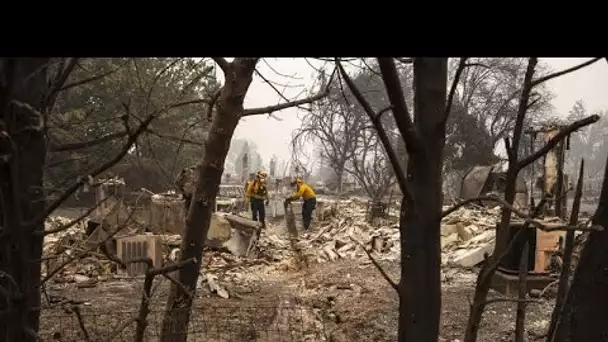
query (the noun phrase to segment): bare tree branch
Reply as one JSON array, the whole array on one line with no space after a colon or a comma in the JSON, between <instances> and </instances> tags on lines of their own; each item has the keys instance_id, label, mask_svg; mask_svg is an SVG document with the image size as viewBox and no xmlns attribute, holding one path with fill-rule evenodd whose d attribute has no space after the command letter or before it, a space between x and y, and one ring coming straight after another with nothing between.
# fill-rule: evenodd
<instances>
[{"instance_id":1,"label":"bare tree branch","mask_svg":"<svg viewBox=\"0 0 608 342\"><path fill-rule=\"evenodd\" d=\"M468 57L461 57L459 63L458 67L454 76L447 100L445 111L444 118L441 123L444 126L450 114L453 103L454 96L462 74L466 66L466 61Z\"/></svg>"},{"instance_id":2,"label":"bare tree branch","mask_svg":"<svg viewBox=\"0 0 608 342\"><path fill-rule=\"evenodd\" d=\"M95 177L118 163L128 152L136 141L140 134L144 132L147 127L157 115L152 114L147 117L139 126L135 132L130 136L120 152L115 157L101 165L90 173L88 174L92 177ZM87 182L88 178L86 177L82 177L79 181L75 183L60 195L55 201L50 204L40 217L25 225L28 226L34 226L44 221L46 217L52 213L56 209L76 191Z\"/></svg>"},{"instance_id":3,"label":"bare tree branch","mask_svg":"<svg viewBox=\"0 0 608 342\"><path fill-rule=\"evenodd\" d=\"M389 106L379 111L377 115L375 120L381 120L381 118L383 114L392 110L393 110L393 106Z\"/></svg>"},{"instance_id":4,"label":"bare tree branch","mask_svg":"<svg viewBox=\"0 0 608 342\"><path fill-rule=\"evenodd\" d=\"M264 114L270 114L277 111L306 104L312 103L325 97L329 94L330 87L333 78L336 73L336 69L335 68L331 75L329 80L322 90L317 94L307 98L288 102L270 106L256 108L246 109L241 116L242 117Z\"/></svg>"},{"instance_id":5,"label":"bare tree branch","mask_svg":"<svg viewBox=\"0 0 608 342\"><path fill-rule=\"evenodd\" d=\"M34 234L37 235L47 235L54 234L59 232L64 231L70 228L87 217L96 209L104 203L113 196L108 196L100 201L94 206L85 211L82 215L61 226L56 228L43 231L35 231Z\"/></svg>"},{"instance_id":6,"label":"bare tree branch","mask_svg":"<svg viewBox=\"0 0 608 342\"><path fill-rule=\"evenodd\" d=\"M62 70L58 70L57 76L54 80L48 93L45 98L43 108L49 110L54 103L58 94L65 83L78 62L78 58L71 58L69 62L66 67Z\"/></svg>"},{"instance_id":7,"label":"bare tree branch","mask_svg":"<svg viewBox=\"0 0 608 342\"><path fill-rule=\"evenodd\" d=\"M379 137L386 150L389 159L395 170L395 174L398 180L400 188L403 194L407 196L408 192L406 187L407 181L405 175L395 151L391 144L390 140L381 124L377 119L378 117L369 103L361 93L353 81L348 75L340 63L339 59L336 59L336 63L341 75L351 92L360 104L372 122L377 131Z\"/></svg>"},{"instance_id":8,"label":"bare tree branch","mask_svg":"<svg viewBox=\"0 0 608 342\"><path fill-rule=\"evenodd\" d=\"M67 84L62 87L61 87L60 91L64 91L72 88L92 82L99 80L114 73L129 63L129 61L126 62L111 70L91 77Z\"/></svg>"},{"instance_id":9,"label":"bare tree branch","mask_svg":"<svg viewBox=\"0 0 608 342\"><path fill-rule=\"evenodd\" d=\"M87 148L93 147L100 144L118 139L127 136L127 131L122 131L120 132L112 133L101 137L96 139L85 141L80 142L63 144L59 145L55 144L51 144L49 147L49 152L61 152L70 151Z\"/></svg>"},{"instance_id":10,"label":"bare tree branch","mask_svg":"<svg viewBox=\"0 0 608 342\"><path fill-rule=\"evenodd\" d=\"M408 109L399 77L393 58L386 58L378 57L378 62L389 99L393 108L394 118L399 130L403 135L407 150L410 155L422 152L418 136Z\"/></svg>"},{"instance_id":11,"label":"bare tree branch","mask_svg":"<svg viewBox=\"0 0 608 342\"><path fill-rule=\"evenodd\" d=\"M141 302L138 316L136 324L136 335L134 341L137 342L143 342L145 331L147 327L147 317L150 311L149 306L153 281L156 275L166 274L180 269L186 265L193 263L196 263L196 258L190 258L174 264L160 268L153 268L153 261L149 258L130 260L129 263L134 263L145 262L147 266L145 274L144 283Z\"/></svg>"},{"instance_id":12,"label":"bare tree branch","mask_svg":"<svg viewBox=\"0 0 608 342\"><path fill-rule=\"evenodd\" d=\"M581 128L594 123L600 119L599 115L592 115L588 117L577 121L563 128L553 137L540 149L535 152L529 156L519 161L516 166L518 170L520 170L537 160L557 146L558 143L564 139L573 132Z\"/></svg>"},{"instance_id":13,"label":"bare tree branch","mask_svg":"<svg viewBox=\"0 0 608 342\"><path fill-rule=\"evenodd\" d=\"M382 267L365 247L361 242L357 241L354 237L350 236L350 239L362 248L362 249L366 254L374 266L376 267L383 277L391 286L395 291L399 292L398 286L396 282L395 283Z\"/></svg>"},{"instance_id":14,"label":"bare tree branch","mask_svg":"<svg viewBox=\"0 0 608 342\"><path fill-rule=\"evenodd\" d=\"M177 108L194 103L206 102L206 100L192 100L173 104L166 107L151 114L144 120L141 123L135 131L128 137L127 141L120 152L112 159L101 165L90 173L89 176L94 177L100 174L116 164L126 155L138 138L147 128L152 121L160 114L170 109ZM83 185L87 182L88 177L81 177L78 181L72 185L65 191L53 202L46 209L39 218L25 224L26 227L32 227L43 222L46 218L49 215Z\"/></svg>"},{"instance_id":15,"label":"bare tree branch","mask_svg":"<svg viewBox=\"0 0 608 342\"><path fill-rule=\"evenodd\" d=\"M602 58L600 57L598 58L594 58L590 60L575 66L566 69L559 72L553 73L535 80L533 80L531 86L533 87L542 83L550 80L567 74L581 69L594 63L600 60Z\"/></svg>"},{"instance_id":16,"label":"bare tree branch","mask_svg":"<svg viewBox=\"0 0 608 342\"><path fill-rule=\"evenodd\" d=\"M467 63L466 62L465 67L476 67L474 66L480 67L486 69L490 69L490 66L486 65L482 63Z\"/></svg>"},{"instance_id":17,"label":"bare tree branch","mask_svg":"<svg viewBox=\"0 0 608 342\"><path fill-rule=\"evenodd\" d=\"M147 129L147 132L156 136L162 139L164 139L187 144L199 146L203 146L203 143L201 142L196 141L184 138L185 137L179 137L168 135L163 134L151 129Z\"/></svg>"}]
</instances>

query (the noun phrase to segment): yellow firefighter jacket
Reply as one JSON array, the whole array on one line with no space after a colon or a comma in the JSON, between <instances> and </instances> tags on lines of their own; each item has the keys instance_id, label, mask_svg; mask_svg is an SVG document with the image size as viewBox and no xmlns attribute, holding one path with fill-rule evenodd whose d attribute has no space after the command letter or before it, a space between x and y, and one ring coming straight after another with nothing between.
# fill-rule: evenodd
<instances>
[{"instance_id":1,"label":"yellow firefighter jacket","mask_svg":"<svg viewBox=\"0 0 608 342\"><path fill-rule=\"evenodd\" d=\"M255 181L249 183L246 194L246 197L250 198L263 199L268 199L268 192L265 184L262 183L258 180L253 180Z\"/></svg>"},{"instance_id":2,"label":"yellow firefighter jacket","mask_svg":"<svg viewBox=\"0 0 608 342\"><path fill-rule=\"evenodd\" d=\"M316 197L316 195L312 188L308 185L304 183L297 188L296 194L295 192L291 197L292 200L296 200L301 197L305 200L308 200Z\"/></svg>"}]
</instances>

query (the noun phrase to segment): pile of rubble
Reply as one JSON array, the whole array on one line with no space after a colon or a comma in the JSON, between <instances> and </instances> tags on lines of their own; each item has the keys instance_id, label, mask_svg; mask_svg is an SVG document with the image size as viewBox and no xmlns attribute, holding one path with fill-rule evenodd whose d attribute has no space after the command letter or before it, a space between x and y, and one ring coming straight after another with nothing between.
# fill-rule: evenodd
<instances>
[{"instance_id":1,"label":"pile of rubble","mask_svg":"<svg viewBox=\"0 0 608 342\"><path fill-rule=\"evenodd\" d=\"M47 219L45 223L45 231L53 230L54 232L45 236L43 246L42 276L45 277L52 274L54 282L64 283L75 282L80 287L88 287L92 286L103 276L109 274L111 266L109 262L85 252L91 249L91 244L89 239L86 235L85 222L81 221L65 229L63 229L73 221L66 217L58 216L54 216Z\"/></svg>"},{"instance_id":2,"label":"pile of rubble","mask_svg":"<svg viewBox=\"0 0 608 342\"><path fill-rule=\"evenodd\" d=\"M45 234L43 242L43 258L41 274L43 278L51 276L55 283L75 283L80 287L91 287L101 280L112 278L117 268L116 264L107 258L102 251L104 250L111 253L115 253L115 244L109 237L108 232L102 229L95 229L92 234L87 235L88 226L91 221L88 217L75 223L71 218L60 216L51 216L45 220ZM125 235L133 235L140 227L120 227L120 231L114 236ZM102 227L95 224L93 227Z\"/></svg>"},{"instance_id":3,"label":"pile of rubble","mask_svg":"<svg viewBox=\"0 0 608 342\"><path fill-rule=\"evenodd\" d=\"M500 207L495 207L491 209L487 209L482 207L472 208L462 207L442 219L441 230L442 264L446 265L456 265L464 267L469 267L474 266L480 263L484 260L484 254L491 254L494 248L495 232L496 225L499 220L500 211Z\"/></svg>"},{"instance_id":4,"label":"pile of rubble","mask_svg":"<svg viewBox=\"0 0 608 342\"><path fill-rule=\"evenodd\" d=\"M399 228L395 218L376 219L373 223L368 223L366 204L351 200L333 201L320 206L316 221L311 232L301 232L296 239L286 231L282 222L268 225L262 232L254 253L248 257L233 255L225 249L209 248L205 255L205 273L221 275L220 282L212 275L202 278L200 286L207 286L218 295L224 297L230 295L218 283L246 284L256 282L247 277L260 276L269 269L283 266L290 267L303 259L306 263L324 263L342 259L356 260L363 264L369 263L368 252L377 260L395 261L400 258ZM500 211L498 207L490 209L478 207L472 208L462 207L443 218L441 228L442 263L447 265L474 266L483 260L483 254L492 252L496 224ZM56 282L75 282L84 286L113 276L111 270L111 262L103 255L94 252L79 256L94 245L85 234L84 221L58 233L45 236L44 247L45 262L43 267L45 275L70 258L79 260L71 263L53 277ZM155 234L161 236L165 262L177 259L182 238L177 234ZM47 221L47 231L66 224L71 220L63 217L54 217Z\"/></svg>"},{"instance_id":5,"label":"pile of rubble","mask_svg":"<svg viewBox=\"0 0 608 342\"><path fill-rule=\"evenodd\" d=\"M275 233L272 226L263 232L258 246L275 261L285 260L294 257L299 252L304 253L307 259L322 263L339 259L359 259L363 262L368 262L366 250L373 254L376 260L398 260L400 253L398 223L380 222L368 223L366 219L366 210L362 204L351 201L340 201L323 209L334 214L317 223L312 232L302 234L297 238L295 252L290 239L285 234ZM500 212L498 207L490 209L480 208L466 208L462 207L445 217L441 226L442 235L441 244L443 252L442 258L444 264L455 264L467 267L473 266L482 261L475 258L480 251L490 253L494 243L495 226ZM320 213L322 217L327 215Z\"/></svg>"}]
</instances>

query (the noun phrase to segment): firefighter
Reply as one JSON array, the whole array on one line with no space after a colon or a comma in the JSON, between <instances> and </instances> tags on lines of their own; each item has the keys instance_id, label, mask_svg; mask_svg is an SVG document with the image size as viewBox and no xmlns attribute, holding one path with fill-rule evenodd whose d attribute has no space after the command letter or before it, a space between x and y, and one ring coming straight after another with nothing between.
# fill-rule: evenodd
<instances>
[{"instance_id":1,"label":"firefighter","mask_svg":"<svg viewBox=\"0 0 608 342\"><path fill-rule=\"evenodd\" d=\"M259 171L256 176L254 180L250 182L247 188L245 200L245 203L249 202L251 203L252 217L253 221L259 221L262 225L262 227L265 227L265 205L268 205L269 201L268 192L265 182L267 175L264 171Z\"/></svg>"},{"instance_id":2,"label":"firefighter","mask_svg":"<svg viewBox=\"0 0 608 342\"><path fill-rule=\"evenodd\" d=\"M295 201L301 197L303 199L302 212L303 225L305 230L309 229L312 218L312 214L315 209L316 205L316 195L313 189L309 185L305 184L301 178L296 178L291 182L292 186L296 185L296 192L291 196L286 198L285 201L288 202Z\"/></svg>"},{"instance_id":3,"label":"firefighter","mask_svg":"<svg viewBox=\"0 0 608 342\"><path fill-rule=\"evenodd\" d=\"M245 183L244 190L246 193L249 186L255 179L255 174L250 172L249 177Z\"/></svg>"}]
</instances>

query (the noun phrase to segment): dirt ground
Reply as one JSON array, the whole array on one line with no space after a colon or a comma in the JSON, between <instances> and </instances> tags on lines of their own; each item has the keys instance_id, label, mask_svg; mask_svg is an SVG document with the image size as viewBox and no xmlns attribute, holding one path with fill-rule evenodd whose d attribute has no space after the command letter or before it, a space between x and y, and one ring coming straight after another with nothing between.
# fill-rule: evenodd
<instances>
[{"instance_id":1,"label":"dirt ground","mask_svg":"<svg viewBox=\"0 0 608 342\"><path fill-rule=\"evenodd\" d=\"M396 341L397 313L397 296L372 265L363 265L350 261L339 261L334 263L319 264L299 269L288 263L259 265L239 281L220 282L232 296L226 300L210 292L208 286L200 286L190 326L191 341ZM117 326L135 316L141 297L142 279L115 279L99 283L96 287L79 289L73 284L48 284L47 291L52 301L64 301L68 298L82 304L83 320L89 335L94 336L115 330ZM444 270L442 304L441 341L461 341L468 312L468 298L472 295L475 273L457 270ZM491 305L485 313L479 342L508 341L514 328L515 303L497 303ZM43 310L43 339L61 333L61 341L83 341L74 313L57 308ZM533 342L546 328L553 303L548 299L529 305L527 317L528 339ZM159 279L155 289L149 323L148 341L153 341L160 330L161 312L169 290L169 281ZM394 263L384 263L385 267L394 279L398 279L398 266ZM127 328L117 340L129 340L133 328Z\"/></svg>"}]
</instances>

